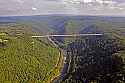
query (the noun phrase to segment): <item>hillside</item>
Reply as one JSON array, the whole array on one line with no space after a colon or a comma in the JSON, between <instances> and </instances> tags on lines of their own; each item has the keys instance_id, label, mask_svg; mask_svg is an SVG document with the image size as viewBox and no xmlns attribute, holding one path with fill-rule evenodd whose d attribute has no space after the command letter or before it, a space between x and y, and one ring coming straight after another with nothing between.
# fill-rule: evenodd
<instances>
[{"instance_id":1,"label":"hillside","mask_svg":"<svg viewBox=\"0 0 125 83\"><path fill-rule=\"evenodd\" d=\"M33 33L30 26L18 24L14 24L16 25L0 25L0 82L5 83L43 83L43 82L47 83L48 80L49 82L52 78L53 77L59 74L60 67L61 65L58 67L57 68L55 72L55 69L54 69L59 57L61 56L59 50L52 45L47 39L35 39L30 36L37 33ZM51 72L53 71L53 73L51 73L49 77L48 76L49 73Z\"/></svg>"},{"instance_id":2,"label":"hillside","mask_svg":"<svg viewBox=\"0 0 125 83\"><path fill-rule=\"evenodd\" d=\"M124 83L125 67L125 27L123 23L110 23L102 21L98 21L96 20L90 25L82 28L79 33L84 34L97 34L95 33L104 34L101 36L88 36L73 38L67 38L68 42L65 48L66 50L66 56L67 58L65 62L64 70L60 77L55 83L78 83Z\"/></svg>"},{"instance_id":3,"label":"hillside","mask_svg":"<svg viewBox=\"0 0 125 83\"><path fill-rule=\"evenodd\" d=\"M4 55L5 60L6 64L1 66L1 71L3 67L6 71L4 73L5 76L0 79L6 80L9 75L12 79L15 75L18 82L29 82L29 83L33 80L35 80L34 82L50 83L52 81L56 83L112 83L124 83L125 75L125 22L125 17L116 17L106 16L102 17L92 16L76 16L56 15L45 15L41 16L37 16L5 17L0 17L0 34L1 40L0 46L2 55ZM98 33L103 35L99 36L65 37L50 37L60 48L56 48L45 38L31 38L31 35L37 35L60 34L80 34L94 34ZM12 75L7 73L11 71ZM63 56L64 54L64 64L63 63ZM20 58L14 58L15 56ZM19 62L21 64L15 64ZM62 64L65 66L62 68ZM62 69L61 73L60 72L61 67ZM18 55L22 55L21 57ZM12 55L13 53L14 57Z\"/></svg>"}]
</instances>

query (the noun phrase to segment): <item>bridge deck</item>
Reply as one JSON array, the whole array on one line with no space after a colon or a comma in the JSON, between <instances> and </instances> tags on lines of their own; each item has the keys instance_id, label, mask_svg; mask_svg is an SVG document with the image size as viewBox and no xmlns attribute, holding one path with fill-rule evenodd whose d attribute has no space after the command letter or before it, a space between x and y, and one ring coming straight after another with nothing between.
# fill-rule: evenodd
<instances>
[{"instance_id":1,"label":"bridge deck","mask_svg":"<svg viewBox=\"0 0 125 83\"><path fill-rule=\"evenodd\" d=\"M69 34L67 35L44 35L38 36L40 35L36 36L32 36L33 38L38 37L67 37L80 36L100 36L104 34Z\"/></svg>"}]
</instances>

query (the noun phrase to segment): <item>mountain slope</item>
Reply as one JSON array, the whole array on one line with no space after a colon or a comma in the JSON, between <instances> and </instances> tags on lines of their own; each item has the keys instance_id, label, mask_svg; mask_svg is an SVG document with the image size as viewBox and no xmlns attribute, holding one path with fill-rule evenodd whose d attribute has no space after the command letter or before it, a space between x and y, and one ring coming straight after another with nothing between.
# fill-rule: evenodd
<instances>
[{"instance_id":1,"label":"mountain slope","mask_svg":"<svg viewBox=\"0 0 125 83\"><path fill-rule=\"evenodd\" d=\"M30 36L34 34L31 30L30 32L31 28L25 25L20 25L16 24L18 25L10 25L8 26L4 25L0 25L0 73L0 82L5 83L37 83L45 81L44 78L47 78L47 74L51 72L54 68L58 60L60 51L51 44L50 43L47 39L39 40L41 39L35 39ZM59 70L60 68L58 67L55 74L51 74L52 77L59 74L58 68ZM53 72L55 72L54 70Z\"/></svg>"}]
</instances>

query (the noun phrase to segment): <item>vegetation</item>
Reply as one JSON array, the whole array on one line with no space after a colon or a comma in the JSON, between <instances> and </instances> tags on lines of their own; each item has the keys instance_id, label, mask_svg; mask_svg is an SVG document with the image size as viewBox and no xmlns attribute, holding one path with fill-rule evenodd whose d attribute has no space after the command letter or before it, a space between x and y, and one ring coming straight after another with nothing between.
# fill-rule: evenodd
<instances>
[{"instance_id":1,"label":"vegetation","mask_svg":"<svg viewBox=\"0 0 125 83\"><path fill-rule=\"evenodd\" d=\"M52 70L52 71L48 73L46 77L44 79L43 83L51 83L52 82L59 77L61 73L60 72L63 66L62 67L63 63L63 55L61 51L59 55L61 56L58 58L58 61L55 66Z\"/></svg>"},{"instance_id":2,"label":"vegetation","mask_svg":"<svg viewBox=\"0 0 125 83\"><path fill-rule=\"evenodd\" d=\"M68 72L65 77L66 78L62 79L62 82L67 83L86 83L86 82L89 83L93 82L96 83L123 83L124 81L125 69L124 60L122 57L124 56L125 48L117 39L113 39L107 36L96 37L92 36L93 37L88 36L90 37L85 37L82 39L76 40L76 41L69 44L67 50L67 56L69 56L70 64L69 62L69 67L67 71Z\"/></svg>"},{"instance_id":3,"label":"vegetation","mask_svg":"<svg viewBox=\"0 0 125 83\"><path fill-rule=\"evenodd\" d=\"M125 22L125 18L119 17L109 17L79 16L60 16L50 15L48 16L28 16L16 17L2 18L2 21L8 19L7 21L17 22L22 24L13 23L12 22L10 26L9 23L0 25L0 82L7 83L48 83L52 82L61 83L124 83L125 79ZM63 34L84 33L82 34L91 33L98 33L105 34L102 36L98 36L74 37L70 38L60 37L52 37L52 40L55 41L64 52L65 58L64 69L66 64L66 68L63 74L60 75L60 70L62 67L63 61L63 57L59 49L54 47L46 38L40 39L42 38L31 38L30 35L49 34L54 34Z\"/></svg>"},{"instance_id":4,"label":"vegetation","mask_svg":"<svg viewBox=\"0 0 125 83\"><path fill-rule=\"evenodd\" d=\"M80 33L100 33L105 35L103 36L92 36L77 38L75 38L74 42L72 39L70 40L70 38L67 40L70 41L72 41L72 42L67 43L67 55L68 58L67 63L69 64L66 75L65 75L63 79L59 79L58 82L61 83L101 83L124 83L125 75L125 54L125 38L124 31L125 33L124 27L120 28L121 25L117 26L109 23L101 22L97 21L97 24L96 22L89 26L80 31L82 32ZM66 40L64 41L68 42Z\"/></svg>"},{"instance_id":5,"label":"vegetation","mask_svg":"<svg viewBox=\"0 0 125 83\"><path fill-rule=\"evenodd\" d=\"M2 26L0 26L0 64L0 82L3 83L43 83L45 78L46 78L48 82L50 80L52 79L47 79L48 78L56 76L59 74L60 66L55 70L55 66L58 60L58 57L60 57L59 53L60 53L58 49L54 47L49 44L48 40L44 39L44 41L37 39L32 38L31 35L34 33L31 31L29 26L22 25L18 25L8 26L9 27L8 29L6 25ZM56 73L52 74L49 77L48 74L52 71Z\"/></svg>"},{"instance_id":6,"label":"vegetation","mask_svg":"<svg viewBox=\"0 0 125 83\"><path fill-rule=\"evenodd\" d=\"M81 30L81 28L82 30L85 25L83 20L69 20L66 25L66 33L71 33L69 34L73 33L71 34L75 33L79 33Z\"/></svg>"}]
</instances>

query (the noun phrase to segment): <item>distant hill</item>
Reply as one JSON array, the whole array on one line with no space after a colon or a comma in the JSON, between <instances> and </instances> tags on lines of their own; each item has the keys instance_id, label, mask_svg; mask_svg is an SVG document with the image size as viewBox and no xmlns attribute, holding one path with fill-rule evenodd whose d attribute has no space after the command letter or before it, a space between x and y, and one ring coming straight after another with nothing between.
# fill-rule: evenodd
<instances>
[{"instance_id":1,"label":"distant hill","mask_svg":"<svg viewBox=\"0 0 125 83\"><path fill-rule=\"evenodd\" d=\"M0 17L0 23L19 23L28 24L32 26L34 31L36 31L40 33L40 31L43 35L43 33L46 34L46 32L54 33L55 32L59 34L73 33L77 33L81 31L84 28L94 24L98 24L97 25L101 23L102 25L106 24L105 26L111 25L116 26L120 26L118 27L122 26L121 27L125 25L124 23L125 19L125 18L121 17L101 16L103 17L99 16L101 17L93 16L75 16L59 15L39 15L37 16L20 16Z\"/></svg>"},{"instance_id":2,"label":"distant hill","mask_svg":"<svg viewBox=\"0 0 125 83\"><path fill-rule=\"evenodd\" d=\"M110 33L109 31L113 32L112 31L114 30L118 32L123 35L125 34L125 30L124 28L125 24L124 21L125 23L125 18L123 17L119 17L103 16L77 16L61 15L40 15L42 16L38 15L39 16L35 15L37 16L16 16L0 17L0 24L10 24L15 23L24 24L29 26L32 27L32 31L42 35L51 34L65 34L82 33L87 33L87 30L91 28L93 31L95 27L95 25L98 29L111 29L109 30L103 30L106 31L103 33L107 33L107 32ZM69 40L73 40L70 38L56 37L57 41L62 42L66 40L66 41ZM122 31L121 29L122 27ZM99 31L101 30L97 30ZM91 31L90 33L92 33Z\"/></svg>"}]
</instances>

